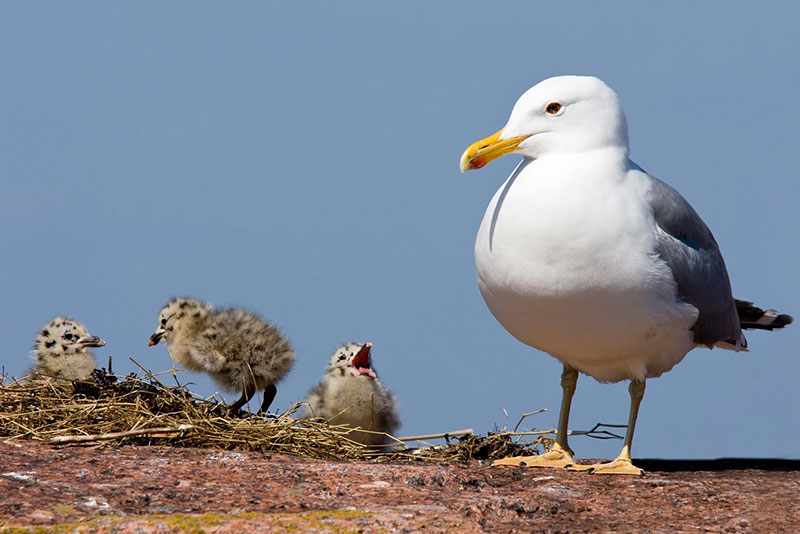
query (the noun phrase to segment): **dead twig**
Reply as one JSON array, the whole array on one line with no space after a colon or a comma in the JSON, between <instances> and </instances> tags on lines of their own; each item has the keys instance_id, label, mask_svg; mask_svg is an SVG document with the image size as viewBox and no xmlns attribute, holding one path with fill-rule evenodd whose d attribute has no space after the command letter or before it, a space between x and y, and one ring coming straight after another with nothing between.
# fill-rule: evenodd
<instances>
[{"instance_id":1,"label":"dead twig","mask_svg":"<svg viewBox=\"0 0 800 534\"><path fill-rule=\"evenodd\" d=\"M549 410L545 408L546 409L541 409L531 412L524 413L519 420L515 426L513 432L517 432L518 429L520 425L523 421L524 419L530 416L549 411Z\"/></svg>"},{"instance_id":2,"label":"dead twig","mask_svg":"<svg viewBox=\"0 0 800 534\"><path fill-rule=\"evenodd\" d=\"M184 424L174 428L167 427L136 429L120 432L115 432L103 434L86 435L57 436L50 439L50 444L82 443L85 442L111 440L122 439L128 437L148 435L159 435L180 433L195 429L194 425Z\"/></svg>"},{"instance_id":3,"label":"dead twig","mask_svg":"<svg viewBox=\"0 0 800 534\"><path fill-rule=\"evenodd\" d=\"M443 433L441 433L402 437L396 438L399 442L420 441L424 441L434 439L445 439L453 437L459 437L469 435L473 435L474 433L473 429L465 429L463 430L459 430Z\"/></svg>"}]
</instances>

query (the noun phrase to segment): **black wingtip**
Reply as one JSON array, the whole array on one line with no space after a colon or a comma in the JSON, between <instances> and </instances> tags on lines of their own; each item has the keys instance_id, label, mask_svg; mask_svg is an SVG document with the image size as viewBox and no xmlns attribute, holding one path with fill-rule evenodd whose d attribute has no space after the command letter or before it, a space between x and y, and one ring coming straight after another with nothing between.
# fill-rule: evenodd
<instances>
[{"instance_id":1,"label":"black wingtip","mask_svg":"<svg viewBox=\"0 0 800 534\"><path fill-rule=\"evenodd\" d=\"M765 310L756 306L751 302L739 300L734 300L742 329L751 329L772 330L781 329L793 322L793 317L787 314L779 314L774 310Z\"/></svg>"}]
</instances>

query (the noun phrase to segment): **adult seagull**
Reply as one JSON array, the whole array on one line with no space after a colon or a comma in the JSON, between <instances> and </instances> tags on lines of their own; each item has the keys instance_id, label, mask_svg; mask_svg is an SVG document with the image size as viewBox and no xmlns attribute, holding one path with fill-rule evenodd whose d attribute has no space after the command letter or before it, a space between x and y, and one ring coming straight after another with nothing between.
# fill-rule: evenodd
<instances>
[{"instance_id":1,"label":"adult seagull","mask_svg":"<svg viewBox=\"0 0 800 534\"><path fill-rule=\"evenodd\" d=\"M792 322L792 318L733 298L724 262L714 237L697 213L676 190L650 175L629 159L627 123L616 94L602 81L594 77L560 76L542 81L520 96L504 129L468 147L460 160L461 171L477 169L505 154L518 153L524 158L490 201L476 239L475 255L478 283L483 298L496 319L517 339L558 359L564 365L561 380L563 394L555 445L543 455L501 459L495 465L519 465L589 469L596 473L640 475L644 472L632 464L630 453L638 410L644 393L646 379L662 375L683 359L691 349L700 346L747 350L742 328L778 329ZM621 455L611 462L584 466L576 465L567 438L568 417L579 371L605 383L630 380L630 413Z\"/></svg>"}]
</instances>

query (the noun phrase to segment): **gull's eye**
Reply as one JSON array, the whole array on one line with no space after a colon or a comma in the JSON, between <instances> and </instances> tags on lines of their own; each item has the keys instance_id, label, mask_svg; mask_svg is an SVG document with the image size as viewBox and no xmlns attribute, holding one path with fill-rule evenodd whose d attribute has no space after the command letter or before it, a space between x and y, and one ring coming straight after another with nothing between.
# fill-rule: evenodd
<instances>
[{"instance_id":1,"label":"gull's eye","mask_svg":"<svg viewBox=\"0 0 800 534\"><path fill-rule=\"evenodd\" d=\"M555 115L559 113L563 108L563 107L560 103L556 102L551 102L546 106L545 110L548 114Z\"/></svg>"},{"instance_id":2,"label":"gull's eye","mask_svg":"<svg viewBox=\"0 0 800 534\"><path fill-rule=\"evenodd\" d=\"M167 319L165 318L163 319L161 319L161 324L162 326L166 326L167 322Z\"/></svg>"},{"instance_id":3,"label":"gull's eye","mask_svg":"<svg viewBox=\"0 0 800 534\"><path fill-rule=\"evenodd\" d=\"M72 340L73 336L71 333L68 332L63 335L64 340L65 339L68 340Z\"/></svg>"}]
</instances>

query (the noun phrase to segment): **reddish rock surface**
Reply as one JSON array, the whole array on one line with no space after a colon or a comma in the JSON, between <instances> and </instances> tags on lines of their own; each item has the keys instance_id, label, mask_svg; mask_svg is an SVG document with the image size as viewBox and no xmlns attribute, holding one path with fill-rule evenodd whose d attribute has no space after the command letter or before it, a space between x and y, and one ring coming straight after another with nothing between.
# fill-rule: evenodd
<instances>
[{"instance_id":1,"label":"reddish rock surface","mask_svg":"<svg viewBox=\"0 0 800 534\"><path fill-rule=\"evenodd\" d=\"M648 472L644 478L612 477L547 469L493 468L479 465L381 464L361 462L330 462L277 455L166 447L73 447L55 448L33 442L0 442L0 532L37 532L54 527L59 532L448 532L570 532L800 532L800 461L761 460L675 461L638 461Z\"/></svg>"}]
</instances>

